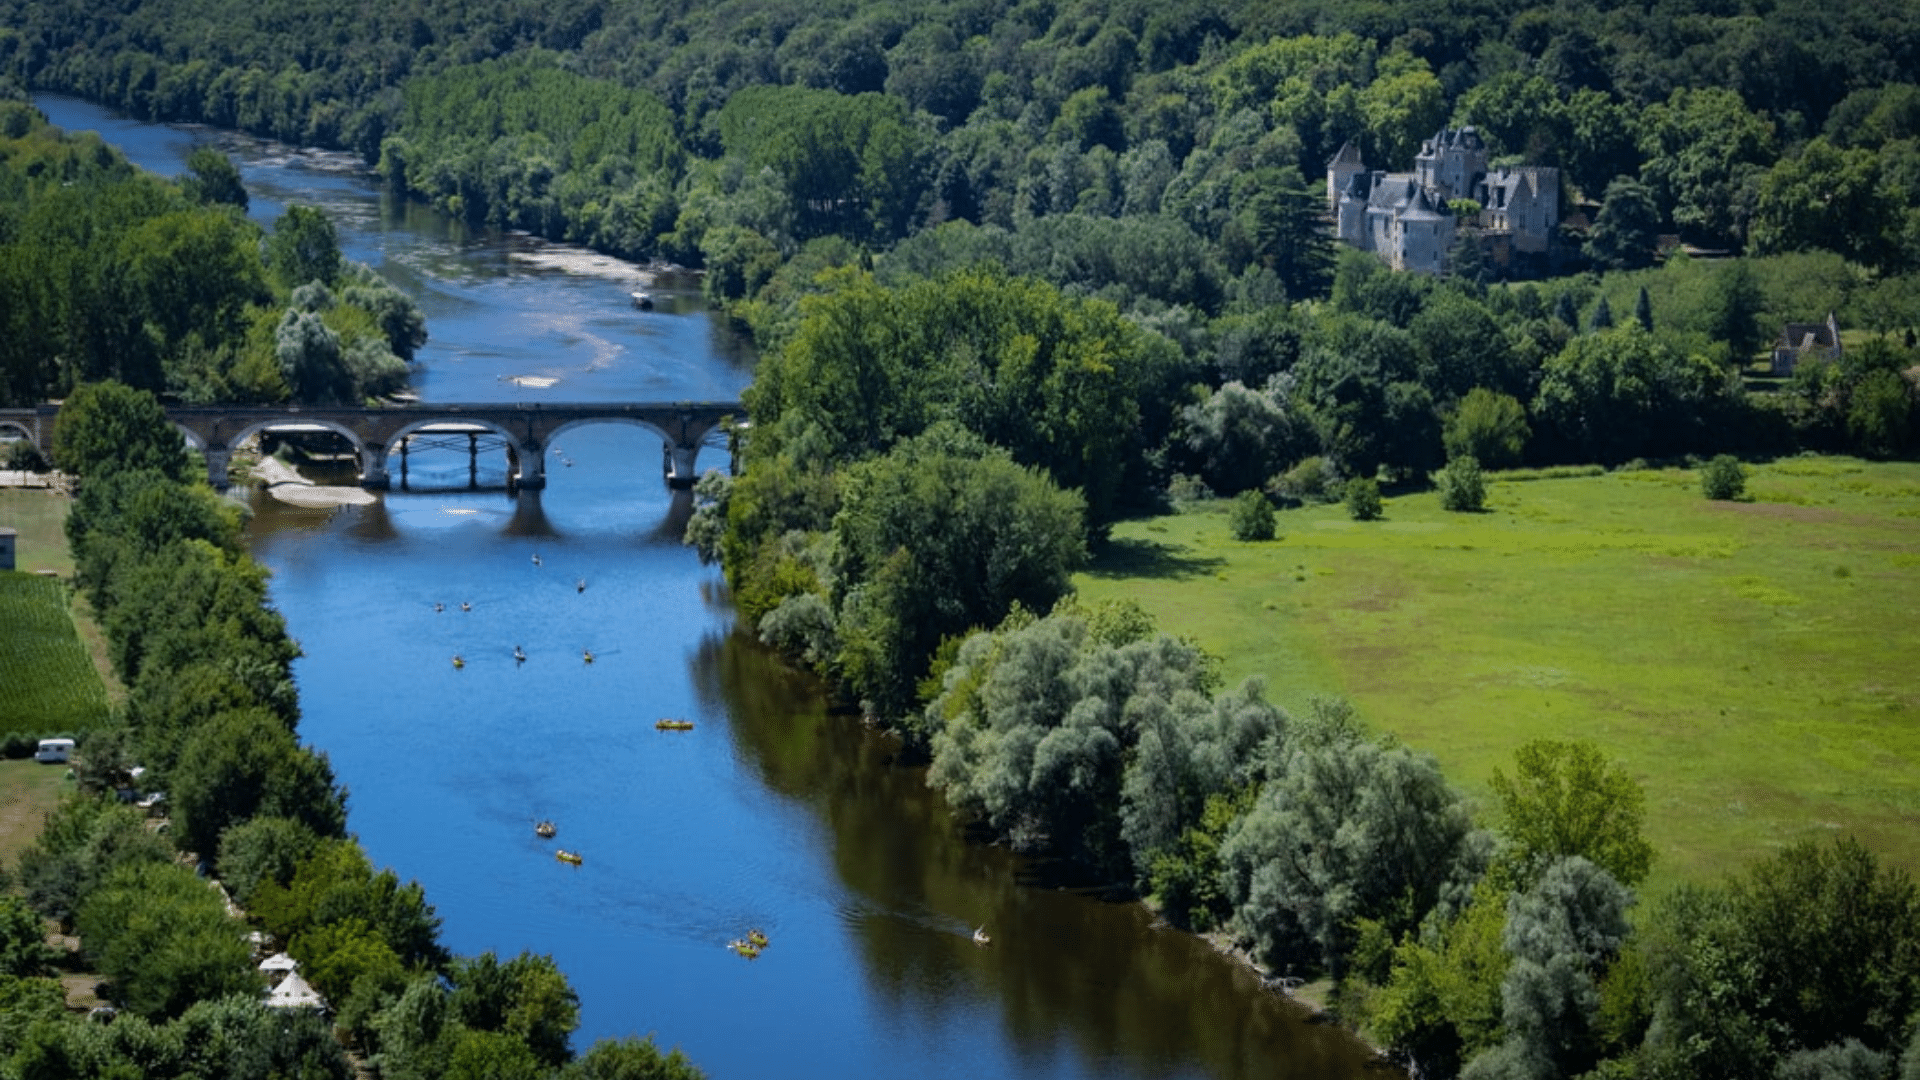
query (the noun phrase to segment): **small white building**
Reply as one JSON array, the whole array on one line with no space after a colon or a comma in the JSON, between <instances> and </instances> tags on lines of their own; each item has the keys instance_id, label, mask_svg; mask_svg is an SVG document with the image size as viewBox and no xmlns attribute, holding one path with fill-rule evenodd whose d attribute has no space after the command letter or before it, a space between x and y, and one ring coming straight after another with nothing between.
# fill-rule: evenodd
<instances>
[{"instance_id":1,"label":"small white building","mask_svg":"<svg viewBox=\"0 0 1920 1080\"><path fill-rule=\"evenodd\" d=\"M282 981L267 995L265 1003L269 1008L282 1009L298 1009L302 1008L325 1009L325 1000L294 970L288 973Z\"/></svg>"}]
</instances>

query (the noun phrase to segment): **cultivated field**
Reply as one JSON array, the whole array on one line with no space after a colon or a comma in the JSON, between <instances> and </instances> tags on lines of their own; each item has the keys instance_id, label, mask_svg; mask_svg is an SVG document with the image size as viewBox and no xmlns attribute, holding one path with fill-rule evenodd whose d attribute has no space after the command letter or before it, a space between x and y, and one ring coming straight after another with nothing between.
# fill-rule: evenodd
<instances>
[{"instance_id":1,"label":"cultivated field","mask_svg":"<svg viewBox=\"0 0 1920 1080\"><path fill-rule=\"evenodd\" d=\"M0 689L0 735L16 732L40 735L84 730L100 723L107 717L107 696L69 612L65 585L54 579L15 571L0 573Z\"/></svg>"},{"instance_id":2,"label":"cultivated field","mask_svg":"<svg viewBox=\"0 0 1920 1080\"><path fill-rule=\"evenodd\" d=\"M1274 543L1231 541L1223 506L1118 526L1114 550L1078 581L1087 600L1136 597L1167 631L1189 635L1223 658L1228 681L1262 673L1273 699L1297 711L1316 693L1349 697L1369 724L1437 757L1455 783L1485 804L1492 770L1510 767L1513 748L1534 737L1586 737L1626 764L1648 791L1648 833L1660 852L1652 885L1714 877L1798 839L1850 831L1894 864L1920 871L1920 465L1800 457L1750 469L1749 502L1708 503L1692 470L1643 471L1558 479L1495 480L1485 514L1445 513L1433 492L1388 499L1383 521L1353 523L1338 505L1284 511Z\"/></svg>"}]
</instances>

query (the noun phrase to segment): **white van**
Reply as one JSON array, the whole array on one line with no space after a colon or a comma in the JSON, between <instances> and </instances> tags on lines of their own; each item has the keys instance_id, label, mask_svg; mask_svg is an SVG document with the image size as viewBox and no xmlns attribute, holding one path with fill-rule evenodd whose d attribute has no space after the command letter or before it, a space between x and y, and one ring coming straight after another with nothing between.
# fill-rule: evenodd
<instances>
[{"instance_id":1,"label":"white van","mask_svg":"<svg viewBox=\"0 0 1920 1080\"><path fill-rule=\"evenodd\" d=\"M75 740L71 738L49 738L39 740L35 757L36 761L44 763L67 763L75 747Z\"/></svg>"}]
</instances>

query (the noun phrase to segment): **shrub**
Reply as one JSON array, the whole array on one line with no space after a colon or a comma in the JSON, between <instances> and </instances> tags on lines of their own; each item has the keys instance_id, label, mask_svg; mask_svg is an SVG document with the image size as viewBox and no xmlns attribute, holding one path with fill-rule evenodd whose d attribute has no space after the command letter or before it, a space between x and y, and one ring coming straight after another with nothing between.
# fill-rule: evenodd
<instances>
[{"instance_id":1,"label":"shrub","mask_svg":"<svg viewBox=\"0 0 1920 1080\"><path fill-rule=\"evenodd\" d=\"M1744 492L1746 477L1745 469L1736 457L1724 454L1712 459L1701 471L1702 492L1709 500L1731 500L1739 498Z\"/></svg>"},{"instance_id":2,"label":"shrub","mask_svg":"<svg viewBox=\"0 0 1920 1080\"><path fill-rule=\"evenodd\" d=\"M1453 457L1436 477L1444 509L1457 512L1475 512L1483 509L1485 500L1485 481L1478 461L1471 454Z\"/></svg>"},{"instance_id":3,"label":"shrub","mask_svg":"<svg viewBox=\"0 0 1920 1080\"><path fill-rule=\"evenodd\" d=\"M1258 490L1244 491L1234 498L1229 513L1229 526L1233 537L1238 540L1249 541L1271 541L1275 535L1275 521L1272 508L1266 496Z\"/></svg>"},{"instance_id":4,"label":"shrub","mask_svg":"<svg viewBox=\"0 0 1920 1080\"><path fill-rule=\"evenodd\" d=\"M1347 483L1343 500L1350 515L1356 521L1368 521L1377 519L1382 515L1383 507L1378 482L1371 478L1357 478Z\"/></svg>"},{"instance_id":5,"label":"shrub","mask_svg":"<svg viewBox=\"0 0 1920 1080\"><path fill-rule=\"evenodd\" d=\"M1496 468L1520 462L1530 432L1526 421L1524 406L1514 397L1484 388L1474 388L1465 395L1445 422L1443 442L1450 457L1471 456Z\"/></svg>"},{"instance_id":6,"label":"shrub","mask_svg":"<svg viewBox=\"0 0 1920 1080\"><path fill-rule=\"evenodd\" d=\"M1324 457L1312 456L1301 461L1292 468L1268 481L1268 493L1277 499L1305 503L1331 502L1337 499L1341 490L1337 470Z\"/></svg>"},{"instance_id":7,"label":"shrub","mask_svg":"<svg viewBox=\"0 0 1920 1080\"><path fill-rule=\"evenodd\" d=\"M1200 477L1187 474L1175 474L1170 480L1167 491L1169 499L1178 510L1191 505L1212 500L1215 496L1213 491Z\"/></svg>"},{"instance_id":8,"label":"shrub","mask_svg":"<svg viewBox=\"0 0 1920 1080\"><path fill-rule=\"evenodd\" d=\"M9 470L43 473L49 470L50 465L38 449L32 442L23 439L8 443L4 457L5 467Z\"/></svg>"}]
</instances>

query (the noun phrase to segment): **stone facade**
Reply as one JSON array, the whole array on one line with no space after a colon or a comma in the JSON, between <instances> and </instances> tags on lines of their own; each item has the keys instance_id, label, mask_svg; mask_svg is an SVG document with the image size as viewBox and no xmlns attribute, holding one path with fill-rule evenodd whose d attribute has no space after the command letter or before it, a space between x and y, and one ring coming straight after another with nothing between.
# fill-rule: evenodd
<instances>
[{"instance_id":1,"label":"stone facade","mask_svg":"<svg viewBox=\"0 0 1920 1080\"><path fill-rule=\"evenodd\" d=\"M1830 312L1825 323L1800 324L1786 323L1771 353L1771 373L1778 376L1791 376L1798 363L1804 360L1838 360L1842 353L1840 333L1835 314Z\"/></svg>"},{"instance_id":2,"label":"stone facade","mask_svg":"<svg viewBox=\"0 0 1920 1080\"><path fill-rule=\"evenodd\" d=\"M1473 199L1482 207L1478 216L1464 225L1502 266L1516 254L1546 256L1560 218L1558 169L1543 167L1504 167L1489 171L1486 145L1475 128L1444 129L1423 143L1411 173L1390 173L1367 169L1357 148L1349 142L1328 164L1328 198L1339 241L1377 254L1393 268L1433 274L1443 273L1460 224L1448 206L1450 200Z\"/></svg>"}]
</instances>

